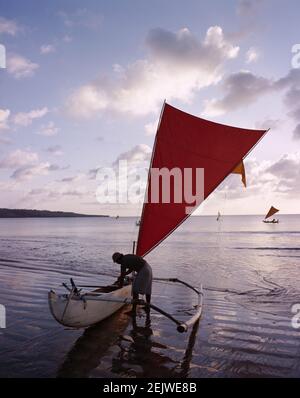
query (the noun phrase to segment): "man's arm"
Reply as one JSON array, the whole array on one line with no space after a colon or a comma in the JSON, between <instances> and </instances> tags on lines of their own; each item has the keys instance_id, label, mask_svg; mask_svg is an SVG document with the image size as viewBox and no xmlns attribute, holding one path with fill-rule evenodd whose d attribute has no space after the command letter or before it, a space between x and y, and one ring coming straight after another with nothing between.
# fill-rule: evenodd
<instances>
[{"instance_id":1,"label":"man's arm","mask_svg":"<svg viewBox=\"0 0 300 398\"><path fill-rule=\"evenodd\" d=\"M131 267L128 268L128 270L126 270L127 268L125 266L121 265L121 273L117 281L120 287L122 287L124 283L124 279L126 275L129 275L133 271Z\"/></svg>"}]
</instances>

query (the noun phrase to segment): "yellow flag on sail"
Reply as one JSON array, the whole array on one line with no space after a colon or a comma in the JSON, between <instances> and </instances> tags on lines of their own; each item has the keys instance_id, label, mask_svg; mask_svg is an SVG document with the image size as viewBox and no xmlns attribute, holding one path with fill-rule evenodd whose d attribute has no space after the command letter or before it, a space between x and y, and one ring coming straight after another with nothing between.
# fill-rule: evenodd
<instances>
[{"instance_id":1,"label":"yellow flag on sail","mask_svg":"<svg viewBox=\"0 0 300 398\"><path fill-rule=\"evenodd\" d=\"M246 188L246 178L245 169L243 161L243 159L238 165L232 172L234 174L239 174L241 175L241 179L245 188Z\"/></svg>"}]
</instances>

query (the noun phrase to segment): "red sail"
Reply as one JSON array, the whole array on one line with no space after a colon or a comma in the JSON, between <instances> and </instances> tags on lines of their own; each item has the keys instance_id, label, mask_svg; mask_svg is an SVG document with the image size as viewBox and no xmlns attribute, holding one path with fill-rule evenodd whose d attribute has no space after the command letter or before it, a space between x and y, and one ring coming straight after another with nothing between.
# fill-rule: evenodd
<instances>
[{"instance_id":1,"label":"red sail","mask_svg":"<svg viewBox=\"0 0 300 398\"><path fill-rule=\"evenodd\" d=\"M238 165L265 133L265 130L250 130L237 128L216 123L199 118L179 110L165 103L157 133L152 155L151 170L165 168L169 169L178 168L183 172L185 168L190 168L194 172L198 168L204 168L204 200L208 197L218 186ZM164 203L161 199L156 203L151 203L151 182L152 174L149 172L148 185L142 215L137 245L137 254L143 256L147 254L161 242L181 224L189 215L186 210L187 206L192 206L194 211L200 204L192 205L183 201L179 203ZM174 179L171 179L170 188L174 190Z\"/></svg>"}]
</instances>

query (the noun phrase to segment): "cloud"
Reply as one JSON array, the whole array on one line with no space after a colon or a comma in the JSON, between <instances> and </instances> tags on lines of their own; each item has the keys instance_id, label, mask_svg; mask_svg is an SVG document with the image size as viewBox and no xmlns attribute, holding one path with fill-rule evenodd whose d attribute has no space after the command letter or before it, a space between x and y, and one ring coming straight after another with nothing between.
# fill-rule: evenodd
<instances>
[{"instance_id":1,"label":"cloud","mask_svg":"<svg viewBox=\"0 0 300 398\"><path fill-rule=\"evenodd\" d=\"M252 18L256 16L259 8L263 2L265 0L239 0L237 6L237 14L242 17Z\"/></svg>"},{"instance_id":2,"label":"cloud","mask_svg":"<svg viewBox=\"0 0 300 398\"><path fill-rule=\"evenodd\" d=\"M156 120L156 121L148 123L144 126L145 130L147 136L155 135L157 130L158 124L158 120Z\"/></svg>"},{"instance_id":3,"label":"cloud","mask_svg":"<svg viewBox=\"0 0 300 398\"><path fill-rule=\"evenodd\" d=\"M45 44L40 47L40 53L44 55L47 54L52 53L56 51L56 47L52 44Z\"/></svg>"},{"instance_id":4,"label":"cloud","mask_svg":"<svg viewBox=\"0 0 300 398\"><path fill-rule=\"evenodd\" d=\"M281 78L274 80L255 75L248 71L242 71L230 74L221 84L221 88L226 94L220 99L213 98L213 99L204 101L204 108L203 115L208 116L217 116L252 104L264 95L276 92L283 91L284 93L283 101L289 110L288 116L295 120L296 124L293 134L294 139L299 139L300 125L300 69L292 69L287 75ZM269 120L271 123L275 121Z\"/></svg>"},{"instance_id":5,"label":"cloud","mask_svg":"<svg viewBox=\"0 0 300 398\"><path fill-rule=\"evenodd\" d=\"M63 190L65 191L60 192L60 196L74 196L81 197L86 196L87 192L83 189L80 186L80 188L68 190Z\"/></svg>"},{"instance_id":6,"label":"cloud","mask_svg":"<svg viewBox=\"0 0 300 398\"><path fill-rule=\"evenodd\" d=\"M231 32L227 32L226 36L229 40L233 40L240 41L262 29L262 24L259 16L262 6L266 2L263 0L237 0L236 13L239 17L233 26L238 30Z\"/></svg>"},{"instance_id":7,"label":"cloud","mask_svg":"<svg viewBox=\"0 0 300 398\"><path fill-rule=\"evenodd\" d=\"M0 109L0 133L2 129L3 130L9 129L8 128L8 121L10 114L10 110L8 109Z\"/></svg>"},{"instance_id":8,"label":"cloud","mask_svg":"<svg viewBox=\"0 0 300 398\"><path fill-rule=\"evenodd\" d=\"M279 119L266 119L266 120L258 122L255 125L256 128L260 130L265 130L269 129L274 130L280 128L283 122Z\"/></svg>"},{"instance_id":9,"label":"cloud","mask_svg":"<svg viewBox=\"0 0 300 398\"><path fill-rule=\"evenodd\" d=\"M78 181L80 179L79 175L74 176L62 178L61 180L58 181L61 182L66 183L66 182L68 183Z\"/></svg>"},{"instance_id":10,"label":"cloud","mask_svg":"<svg viewBox=\"0 0 300 398\"><path fill-rule=\"evenodd\" d=\"M63 199L63 197L73 196L82 198L80 197L92 196L92 193L86 190L85 187L73 188L63 188L53 187L53 189L50 185L49 187L40 189L33 189L29 191L28 196L35 196L39 197L38 201L40 201L43 197L43 201L48 199L57 201Z\"/></svg>"},{"instance_id":11,"label":"cloud","mask_svg":"<svg viewBox=\"0 0 300 398\"><path fill-rule=\"evenodd\" d=\"M21 29L17 22L13 20L10 20L0 16L0 34L7 34L13 36L15 36Z\"/></svg>"},{"instance_id":12,"label":"cloud","mask_svg":"<svg viewBox=\"0 0 300 398\"><path fill-rule=\"evenodd\" d=\"M294 102L289 105L287 103L287 107L290 109L291 109L288 114L291 117L297 121L298 120L300 120L300 91L299 89L298 94L296 99L296 94ZM292 90L294 94L298 93L297 92L297 90L290 89L290 93ZM287 101L287 96L288 98L289 92L286 96L286 102L290 102L291 101Z\"/></svg>"},{"instance_id":13,"label":"cloud","mask_svg":"<svg viewBox=\"0 0 300 398\"><path fill-rule=\"evenodd\" d=\"M296 68L292 69L291 69L287 75L279 79L276 83L277 87L281 89L288 88L291 90L291 95L295 89L300 89L300 69L294 69ZM293 100L293 99L292 95L290 98L290 96L286 99L289 100Z\"/></svg>"},{"instance_id":14,"label":"cloud","mask_svg":"<svg viewBox=\"0 0 300 398\"><path fill-rule=\"evenodd\" d=\"M239 71L241 72L234 73L228 76L222 84L222 88L226 93L224 97L220 100L216 99L205 101L205 108L203 113L208 116L214 116L223 114L229 111L233 111L241 107L247 106L255 102L260 95L263 95L268 93L275 89L273 81L269 79L255 75L248 71Z\"/></svg>"},{"instance_id":15,"label":"cloud","mask_svg":"<svg viewBox=\"0 0 300 398\"><path fill-rule=\"evenodd\" d=\"M9 139L5 137L1 137L0 135L0 144L2 144L7 145L12 143L13 142Z\"/></svg>"},{"instance_id":16,"label":"cloud","mask_svg":"<svg viewBox=\"0 0 300 398\"><path fill-rule=\"evenodd\" d=\"M294 199L294 195L300 195L300 187L299 183L300 177L300 153L296 153L286 154L282 156L282 158L272 164L266 171L274 175L277 179L277 183L272 190L279 193L292 199Z\"/></svg>"},{"instance_id":17,"label":"cloud","mask_svg":"<svg viewBox=\"0 0 300 398\"><path fill-rule=\"evenodd\" d=\"M69 28L79 27L83 27L95 31L99 29L103 22L103 18L102 14L90 11L85 8L80 8L73 12L69 13L61 10L58 14L61 18L65 26Z\"/></svg>"},{"instance_id":18,"label":"cloud","mask_svg":"<svg viewBox=\"0 0 300 398\"><path fill-rule=\"evenodd\" d=\"M283 180L291 180L295 181L295 185L299 185L298 183L300 175L300 153L294 153L292 154L284 154L278 161L274 162L271 166L266 169L266 172L270 173L279 178Z\"/></svg>"},{"instance_id":19,"label":"cloud","mask_svg":"<svg viewBox=\"0 0 300 398\"><path fill-rule=\"evenodd\" d=\"M176 99L185 102L190 101L198 90L218 82L221 77L222 67L227 60L235 58L238 54L239 48L233 45L225 39L222 29L215 25L207 30L205 38L201 41L186 28L182 29L175 33L161 29L155 29L149 32L146 41L146 46L148 53L148 57L134 62L125 67L113 65L114 78L110 79L101 77L76 89L68 98L66 106L69 114L78 117L89 117L100 112L109 111L127 113L138 116L156 112L165 98L169 100Z\"/></svg>"},{"instance_id":20,"label":"cloud","mask_svg":"<svg viewBox=\"0 0 300 398\"><path fill-rule=\"evenodd\" d=\"M293 131L293 136L296 140L300 140L300 122L299 125L298 123Z\"/></svg>"},{"instance_id":21,"label":"cloud","mask_svg":"<svg viewBox=\"0 0 300 398\"><path fill-rule=\"evenodd\" d=\"M38 164L30 165L23 166L17 169L12 173L11 178L20 181L29 180L36 176L47 175L52 169L52 165L48 162L43 162Z\"/></svg>"},{"instance_id":22,"label":"cloud","mask_svg":"<svg viewBox=\"0 0 300 398\"><path fill-rule=\"evenodd\" d=\"M300 175L300 153L296 153L284 154L280 159L273 161L262 161L260 162L254 159L246 159L245 163L247 182L247 189L244 189L241 184L239 176L235 175L230 175L220 186L216 194L222 197L226 192L226 197L231 200L234 199L243 199L248 200L253 197L257 200L261 198L262 200L268 196L279 199L280 198L294 199L294 195L300 193L300 187L299 183Z\"/></svg>"},{"instance_id":23,"label":"cloud","mask_svg":"<svg viewBox=\"0 0 300 398\"><path fill-rule=\"evenodd\" d=\"M41 127L37 134L45 136L52 136L57 135L58 131L59 133L59 128L55 126L54 122L50 121L50 122L42 126Z\"/></svg>"},{"instance_id":24,"label":"cloud","mask_svg":"<svg viewBox=\"0 0 300 398\"><path fill-rule=\"evenodd\" d=\"M239 47L233 45L225 40L222 28L218 26L214 26L209 28L203 41L199 41L186 27L175 33L159 28L150 31L146 40L147 45L153 58L158 62L162 62L171 67L174 61L178 66L190 68L202 68L207 71L212 68L215 69L225 60L234 58L238 55Z\"/></svg>"},{"instance_id":25,"label":"cloud","mask_svg":"<svg viewBox=\"0 0 300 398\"><path fill-rule=\"evenodd\" d=\"M21 112L16 114L13 119L15 125L20 126L26 127L32 124L33 120L38 119L39 119L45 116L49 111L47 107L43 107L43 108L32 110L28 112Z\"/></svg>"},{"instance_id":26,"label":"cloud","mask_svg":"<svg viewBox=\"0 0 300 398\"><path fill-rule=\"evenodd\" d=\"M49 146L46 150L46 151L54 156L62 156L63 154L62 147L59 145L55 145L53 146Z\"/></svg>"},{"instance_id":27,"label":"cloud","mask_svg":"<svg viewBox=\"0 0 300 398\"><path fill-rule=\"evenodd\" d=\"M151 158L152 150L148 145L144 144L139 144L134 147L128 151L121 153L113 163L113 166L117 167L120 160L125 160L129 163L149 162Z\"/></svg>"},{"instance_id":28,"label":"cloud","mask_svg":"<svg viewBox=\"0 0 300 398\"><path fill-rule=\"evenodd\" d=\"M93 84L89 84L83 86L78 89L68 98L66 106L69 114L76 117L80 117L87 118L100 111L106 110L109 106L109 100L105 91ZM105 86L105 82L103 82L103 87Z\"/></svg>"},{"instance_id":29,"label":"cloud","mask_svg":"<svg viewBox=\"0 0 300 398\"><path fill-rule=\"evenodd\" d=\"M51 172L65 169L65 167L60 167L59 165L48 163L50 162L38 162L40 163L24 165L24 166L18 168L12 173L11 178L18 181L30 180L34 177L48 175L50 171Z\"/></svg>"},{"instance_id":30,"label":"cloud","mask_svg":"<svg viewBox=\"0 0 300 398\"><path fill-rule=\"evenodd\" d=\"M122 198L120 203L126 203L126 206L135 203L135 205L142 204L147 181L148 171L152 150L147 144L139 144L127 151L120 154L109 168L103 168L101 167L90 170L87 175L90 180L94 180L97 184L96 191L95 189L97 200L103 204L108 202L115 205L119 201L115 198ZM115 190L109 191L108 188L109 183L112 188L116 182ZM125 160L127 163L123 164Z\"/></svg>"},{"instance_id":31,"label":"cloud","mask_svg":"<svg viewBox=\"0 0 300 398\"><path fill-rule=\"evenodd\" d=\"M0 161L0 168L7 169L21 167L38 162L38 155L37 153L26 150L17 149L9 154L4 158Z\"/></svg>"},{"instance_id":32,"label":"cloud","mask_svg":"<svg viewBox=\"0 0 300 398\"><path fill-rule=\"evenodd\" d=\"M26 58L20 55L14 54L16 55L11 55L8 57L7 64L7 70L13 77L17 79L29 77L33 76L35 72L39 67L39 65L35 63L32 62Z\"/></svg>"},{"instance_id":33,"label":"cloud","mask_svg":"<svg viewBox=\"0 0 300 398\"><path fill-rule=\"evenodd\" d=\"M99 170L99 166L98 168L94 168L89 170L87 174L88 178L91 180L92 180L96 179L97 173Z\"/></svg>"},{"instance_id":34,"label":"cloud","mask_svg":"<svg viewBox=\"0 0 300 398\"><path fill-rule=\"evenodd\" d=\"M73 39L72 38L70 35L65 35L62 40L64 41L62 42L68 43L72 42Z\"/></svg>"},{"instance_id":35,"label":"cloud","mask_svg":"<svg viewBox=\"0 0 300 398\"><path fill-rule=\"evenodd\" d=\"M259 59L260 54L259 54L258 50L253 47L250 47L246 54L246 63L249 64L255 62Z\"/></svg>"},{"instance_id":36,"label":"cloud","mask_svg":"<svg viewBox=\"0 0 300 398\"><path fill-rule=\"evenodd\" d=\"M38 188L32 189L28 192L27 199L31 197L36 197L38 201L43 201L54 200L57 202L71 196L79 198L85 197L87 199L92 199L95 194L95 187L94 189L84 184L88 181L85 180L86 176L81 173L71 177L66 177L62 179L56 181L52 181L45 184L42 188Z\"/></svg>"},{"instance_id":37,"label":"cloud","mask_svg":"<svg viewBox=\"0 0 300 398\"><path fill-rule=\"evenodd\" d=\"M37 153L26 150L17 149L12 152L2 159L0 161L0 169L15 169L11 175L11 178L17 181L22 181L31 179L36 176L47 175L49 172L56 171L63 168L55 164L52 164L48 162L40 162L39 157Z\"/></svg>"},{"instance_id":38,"label":"cloud","mask_svg":"<svg viewBox=\"0 0 300 398\"><path fill-rule=\"evenodd\" d=\"M286 94L285 92L284 102L288 109L289 109L288 116L292 118L296 123L296 125L293 132L293 136L296 140L300 139L300 69L292 69L285 77L278 80L276 86L281 89L287 89Z\"/></svg>"}]
</instances>

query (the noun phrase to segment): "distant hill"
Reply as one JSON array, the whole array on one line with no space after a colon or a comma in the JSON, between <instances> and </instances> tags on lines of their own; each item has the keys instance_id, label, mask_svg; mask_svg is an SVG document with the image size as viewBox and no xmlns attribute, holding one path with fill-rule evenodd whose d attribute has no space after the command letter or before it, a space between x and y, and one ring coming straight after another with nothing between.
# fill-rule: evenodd
<instances>
[{"instance_id":1,"label":"distant hill","mask_svg":"<svg viewBox=\"0 0 300 398\"><path fill-rule=\"evenodd\" d=\"M44 218L65 217L110 217L107 215L89 215L77 213L70 212L56 211L38 210L20 209L16 209L0 208L0 218L33 218L40 217Z\"/></svg>"}]
</instances>

